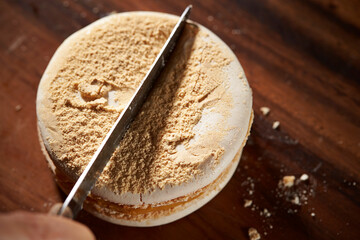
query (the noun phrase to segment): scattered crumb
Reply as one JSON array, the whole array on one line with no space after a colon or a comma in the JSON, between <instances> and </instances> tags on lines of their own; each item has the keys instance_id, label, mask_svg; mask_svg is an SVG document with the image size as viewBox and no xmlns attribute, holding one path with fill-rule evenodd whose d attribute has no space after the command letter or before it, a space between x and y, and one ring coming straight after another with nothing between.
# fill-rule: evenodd
<instances>
[{"instance_id":1,"label":"scattered crumb","mask_svg":"<svg viewBox=\"0 0 360 240\"><path fill-rule=\"evenodd\" d=\"M308 204L309 197L314 195L314 190L312 187L313 183L307 174L302 174L298 179L294 176L284 176L279 182L277 192L277 197L283 198L286 201L294 205L300 206ZM297 212L297 209L288 209L288 213L293 213Z\"/></svg>"},{"instance_id":2,"label":"scattered crumb","mask_svg":"<svg viewBox=\"0 0 360 240\"><path fill-rule=\"evenodd\" d=\"M296 205L300 205L300 201L298 196L295 196L293 200L291 200L292 203Z\"/></svg>"},{"instance_id":3,"label":"scattered crumb","mask_svg":"<svg viewBox=\"0 0 360 240\"><path fill-rule=\"evenodd\" d=\"M282 180L282 184L286 187L292 187L294 185L295 177L296 176L284 176Z\"/></svg>"},{"instance_id":4,"label":"scattered crumb","mask_svg":"<svg viewBox=\"0 0 360 240\"><path fill-rule=\"evenodd\" d=\"M211 22L214 20L214 17L212 16L208 16L207 19L210 23Z\"/></svg>"},{"instance_id":5,"label":"scattered crumb","mask_svg":"<svg viewBox=\"0 0 360 240\"><path fill-rule=\"evenodd\" d=\"M315 217L315 213L313 211L311 214L312 217Z\"/></svg>"},{"instance_id":6,"label":"scattered crumb","mask_svg":"<svg viewBox=\"0 0 360 240\"><path fill-rule=\"evenodd\" d=\"M15 108L16 113L17 112L21 110L22 108L22 106L20 105L16 105Z\"/></svg>"},{"instance_id":7,"label":"scattered crumb","mask_svg":"<svg viewBox=\"0 0 360 240\"><path fill-rule=\"evenodd\" d=\"M252 240L257 240L261 239L261 237L257 230L254 228L250 228L248 231L249 239Z\"/></svg>"},{"instance_id":8,"label":"scattered crumb","mask_svg":"<svg viewBox=\"0 0 360 240\"><path fill-rule=\"evenodd\" d=\"M243 182L242 182L241 186L247 186L247 189L246 190L249 195L252 195L254 192L255 185L254 181L251 177L247 177L247 179Z\"/></svg>"},{"instance_id":9,"label":"scattered crumb","mask_svg":"<svg viewBox=\"0 0 360 240\"><path fill-rule=\"evenodd\" d=\"M260 110L264 116L268 115L270 111L270 108L266 107L261 107Z\"/></svg>"},{"instance_id":10,"label":"scattered crumb","mask_svg":"<svg viewBox=\"0 0 360 240\"><path fill-rule=\"evenodd\" d=\"M272 126L273 129L277 129L280 125L280 122L279 121L275 121Z\"/></svg>"},{"instance_id":11,"label":"scattered crumb","mask_svg":"<svg viewBox=\"0 0 360 240\"><path fill-rule=\"evenodd\" d=\"M305 181L308 180L309 176L306 174L302 174L300 178L301 181Z\"/></svg>"},{"instance_id":12,"label":"scattered crumb","mask_svg":"<svg viewBox=\"0 0 360 240\"><path fill-rule=\"evenodd\" d=\"M266 208L261 212L263 214L260 214L266 217L270 217L271 215L271 214Z\"/></svg>"},{"instance_id":13,"label":"scattered crumb","mask_svg":"<svg viewBox=\"0 0 360 240\"><path fill-rule=\"evenodd\" d=\"M252 204L252 200L245 199L244 207L246 208L251 206Z\"/></svg>"}]
</instances>

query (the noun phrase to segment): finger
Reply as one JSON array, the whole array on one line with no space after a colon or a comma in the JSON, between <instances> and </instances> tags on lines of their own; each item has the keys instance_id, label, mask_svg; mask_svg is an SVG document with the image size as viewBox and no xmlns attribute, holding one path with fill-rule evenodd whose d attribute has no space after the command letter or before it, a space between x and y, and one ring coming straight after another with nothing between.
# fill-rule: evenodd
<instances>
[{"instance_id":1,"label":"finger","mask_svg":"<svg viewBox=\"0 0 360 240\"><path fill-rule=\"evenodd\" d=\"M48 213L50 214L48 215L57 215L72 219L73 218L73 214L72 210L68 207L65 208L64 212L60 215L58 214L60 209L61 209L62 205L62 203L58 203L54 204L51 208Z\"/></svg>"},{"instance_id":2,"label":"finger","mask_svg":"<svg viewBox=\"0 0 360 240\"><path fill-rule=\"evenodd\" d=\"M13 213L0 215L0 236L4 237L4 239L45 239L43 240L52 239L95 239L93 233L85 225L67 218L36 213L22 212L17 212Z\"/></svg>"}]
</instances>

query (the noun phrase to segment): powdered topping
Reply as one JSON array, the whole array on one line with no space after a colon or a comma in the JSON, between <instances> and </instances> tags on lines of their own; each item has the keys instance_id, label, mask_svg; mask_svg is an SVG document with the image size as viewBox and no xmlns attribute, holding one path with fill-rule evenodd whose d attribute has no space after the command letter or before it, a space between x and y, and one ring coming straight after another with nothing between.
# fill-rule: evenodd
<instances>
[{"instance_id":1,"label":"powdered topping","mask_svg":"<svg viewBox=\"0 0 360 240\"><path fill-rule=\"evenodd\" d=\"M206 162L216 166L223 153L223 148L219 145L220 139L213 141L198 141L194 144L189 144L195 135L193 128L199 121L205 108L209 109L220 102L229 107L216 111L221 113L225 122L232 100L226 92L226 75L223 70L231 61L216 44L194 25L188 24L170 62L156 83L144 106L110 160L97 184L104 184L117 193L129 192L140 193L163 187L167 184L176 185L185 182L202 173L202 164ZM79 35L70 48L70 52L51 85L52 111L57 121L57 128L61 130L62 140L49 141L55 152L57 158L69 168L80 174L98 147L108 131L127 103L161 49L176 22L167 18L144 16L131 17L114 15L104 24L96 25ZM218 132L224 130L219 123ZM188 154L189 158L180 157ZM180 144L183 149L179 151Z\"/></svg>"}]
</instances>

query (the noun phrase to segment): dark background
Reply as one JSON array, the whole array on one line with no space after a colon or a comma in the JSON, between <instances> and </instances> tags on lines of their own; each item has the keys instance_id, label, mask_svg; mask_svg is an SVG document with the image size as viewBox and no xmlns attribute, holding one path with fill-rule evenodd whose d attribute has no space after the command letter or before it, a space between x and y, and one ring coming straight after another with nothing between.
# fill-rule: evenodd
<instances>
[{"instance_id":1,"label":"dark background","mask_svg":"<svg viewBox=\"0 0 360 240\"><path fill-rule=\"evenodd\" d=\"M100 220L84 212L78 217L79 221L88 225L99 239L247 239L248 227L255 227L265 239L360 239L360 84L360 1L322 0L263 1L259 0L237 1L168 1L111 0L103 1L46 1L26 1L0 0L0 212L7 212L20 209L39 212L47 212L53 203L62 201L64 196L56 186L40 149L37 136L35 105L37 86L44 70L54 52L64 39L77 30L112 12L143 10L166 12L179 15L190 2L194 5L191 18L213 31L231 47L241 62L253 91L255 118L250 137L235 175L221 193L204 207L189 216L168 225L150 228L133 228L114 225ZM300 184L297 191L308 191L301 196L308 198L300 207L288 202L276 185L284 175L294 175L298 177L304 173L309 174L310 180ZM263 106L271 107L269 116L263 116L259 109ZM252 207L243 207L245 198L253 201ZM272 130L272 123L277 120L281 123L277 130ZM265 208L270 212L271 216L263 214Z\"/></svg>"}]
</instances>

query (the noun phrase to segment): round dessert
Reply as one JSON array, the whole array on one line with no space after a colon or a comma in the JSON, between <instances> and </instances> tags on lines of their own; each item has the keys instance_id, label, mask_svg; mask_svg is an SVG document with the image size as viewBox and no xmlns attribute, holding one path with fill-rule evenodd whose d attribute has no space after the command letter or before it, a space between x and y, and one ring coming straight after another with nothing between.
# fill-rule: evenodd
<instances>
[{"instance_id":1,"label":"round dessert","mask_svg":"<svg viewBox=\"0 0 360 240\"><path fill-rule=\"evenodd\" d=\"M172 222L198 209L214 197L227 183L235 171L252 124L252 93L239 61L226 44L208 29L189 20L168 63L155 84L144 105L115 151L84 205L84 209L105 220L118 224L133 226L153 226ZM68 193L115 121L134 93L166 41L177 21L177 16L152 12L129 12L107 16L80 30L66 39L53 56L40 82L37 97L37 110L39 137L45 155L60 187Z\"/></svg>"}]
</instances>

